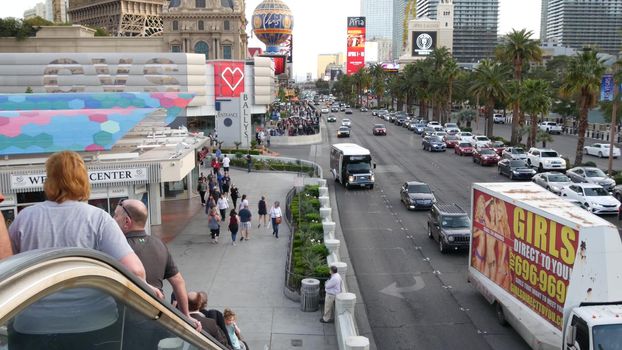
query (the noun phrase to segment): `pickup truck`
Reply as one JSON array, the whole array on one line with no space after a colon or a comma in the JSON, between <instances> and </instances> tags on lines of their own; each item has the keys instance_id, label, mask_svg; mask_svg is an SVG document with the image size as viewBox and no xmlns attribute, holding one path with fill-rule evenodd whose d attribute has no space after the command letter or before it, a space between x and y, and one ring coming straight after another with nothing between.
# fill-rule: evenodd
<instances>
[{"instance_id":1,"label":"pickup truck","mask_svg":"<svg viewBox=\"0 0 622 350\"><path fill-rule=\"evenodd\" d=\"M471 194L472 220L469 257L468 280L496 310L497 318L501 324L510 324L532 349L580 350L619 349L622 337L622 273L622 243L616 226L564 200L534 183L505 183L473 183Z\"/></svg>"},{"instance_id":2,"label":"pickup truck","mask_svg":"<svg viewBox=\"0 0 622 350\"><path fill-rule=\"evenodd\" d=\"M553 134L561 134L562 130L562 126L557 124L556 122L544 121L538 125L539 129L548 133Z\"/></svg>"},{"instance_id":3,"label":"pickup truck","mask_svg":"<svg viewBox=\"0 0 622 350\"><path fill-rule=\"evenodd\" d=\"M527 162L529 166L537 168L539 172L546 171L551 171L553 170L565 172L566 170L566 161L555 151L551 149L547 149L531 148L527 154Z\"/></svg>"}]
</instances>

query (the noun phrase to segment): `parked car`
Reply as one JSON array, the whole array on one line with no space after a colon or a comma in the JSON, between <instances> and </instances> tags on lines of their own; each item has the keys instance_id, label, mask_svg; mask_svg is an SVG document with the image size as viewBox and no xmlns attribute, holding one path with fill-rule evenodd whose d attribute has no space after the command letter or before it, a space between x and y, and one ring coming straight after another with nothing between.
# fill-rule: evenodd
<instances>
[{"instance_id":1,"label":"parked car","mask_svg":"<svg viewBox=\"0 0 622 350\"><path fill-rule=\"evenodd\" d=\"M473 134L470 132L465 132L461 131L456 135L460 137L462 141L469 142L471 142L473 139Z\"/></svg>"},{"instance_id":2,"label":"parked car","mask_svg":"<svg viewBox=\"0 0 622 350\"><path fill-rule=\"evenodd\" d=\"M539 172L551 170L556 170L564 172L566 171L566 161L555 151L551 149L541 149L532 147L527 154L527 161L530 166L538 168Z\"/></svg>"},{"instance_id":3,"label":"parked car","mask_svg":"<svg viewBox=\"0 0 622 350\"><path fill-rule=\"evenodd\" d=\"M618 185L614 187L613 192L613 196L617 199L622 202L622 185Z\"/></svg>"},{"instance_id":4,"label":"parked car","mask_svg":"<svg viewBox=\"0 0 622 350\"><path fill-rule=\"evenodd\" d=\"M443 141L441 137L435 136L426 136L423 138L422 145L424 150L427 150L431 152L437 151L442 152L446 151L446 145Z\"/></svg>"},{"instance_id":5,"label":"parked car","mask_svg":"<svg viewBox=\"0 0 622 350\"><path fill-rule=\"evenodd\" d=\"M490 146L500 157L505 149L505 146L503 142L501 141L493 141Z\"/></svg>"},{"instance_id":6,"label":"parked car","mask_svg":"<svg viewBox=\"0 0 622 350\"><path fill-rule=\"evenodd\" d=\"M504 116L501 114L494 114L493 117L493 122L499 124L505 124L506 120Z\"/></svg>"},{"instance_id":7,"label":"parked car","mask_svg":"<svg viewBox=\"0 0 622 350\"><path fill-rule=\"evenodd\" d=\"M436 201L436 199L431 189L426 183L415 181L410 181L403 184L400 191L400 198L408 210L423 209L430 209Z\"/></svg>"},{"instance_id":8,"label":"parked car","mask_svg":"<svg viewBox=\"0 0 622 350\"><path fill-rule=\"evenodd\" d=\"M542 121L538 126L539 129L548 133L553 134L553 133L557 134L561 134L562 130L562 127L555 122L549 121Z\"/></svg>"},{"instance_id":9,"label":"parked car","mask_svg":"<svg viewBox=\"0 0 622 350\"><path fill-rule=\"evenodd\" d=\"M566 175L574 182L581 182L597 184L603 187L608 191L612 191L616 184L614 180L606 174L600 169L595 167L586 167L578 166L570 169L566 171Z\"/></svg>"},{"instance_id":10,"label":"parked car","mask_svg":"<svg viewBox=\"0 0 622 350\"><path fill-rule=\"evenodd\" d=\"M617 214L620 206L620 201L619 201L611 195L602 186L590 183L576 183L562 188L561 193L561 197L567 197L571 199L575 199L582 203L585 209L595 214Z\"/></svg>"},{"instance_id":11,"label":"parked car","mask_svg":"<svg viewBox=\"0 0 622 350\"><path fill-rule=\"evenodd\" d=\"M520 147L506 147L502 152L502 158L509 159L513 159L517 160L521 159L523 160L527 160L527 155L524 149Z\"/></svg>"},{"instance_id":12,"label":"parked car","mask_svg":"<svg viewBox=\"0 0 622 350\"><path fill-rule=\"evenodd\" d=\"M342 121L341 125L344 126L351 127L351 120L347 118L343 118L345 119L342 119Z\"/></svg>"},{"instance_id":13,"label":"parked car","mask_svg":"<svg viewBox=\"0 0 622 350\"><path fill-rule=\"evenodd\" d=\"M573 184L572 180L564 174L556 172L543 172L545 173L540 173L533 176L532 181L537 184L554 193L560 195L563 187Z\"/></svg>"},{"instance_id":14,"label":"parked car","mask_svg":"<svg viewBox=\"0 0 622 350\"><path fill-rule=\"evenodd\" d=\"M337 131L337 136L338 138L345 137L350 137L350 128L346 126L341 126Z\"/></svg>"},{"instance_id":15,"label":"parked car","mask_svg":"<svg viewBox=\"0 0 622 350\"><path fill-rule=\"evenodd\" d=\"M353 113L351 109L347 108L345 111L345 114L352 114Z\"/></svg>"},{"instance_id":16,"label":"parked car","mask_svg":"<svg viewBox=\"0 0 622 350\"><path fill-rule=\"evenodd\" d=\"M457 136L449 134L447 134L443 137L443 141L445 142L447 148L455 148L458 143L460 142L460 138Z\"/></svg>"},{"instance_id":17,"label":"parked car","mask_svg":"<svg viewBox=\"0 0 622 350\"><path fill-rule=\"evenodd\" d=\"M468 214L456 204L437 204L432 205L427 224L429 238L438 241L439 245L439 249L442 254L447 253L450 249L455 250L465 250L469 248L470 236L470 229L471 223Z\"/></svg>"},{"instance_id":18,"label":"parked car","mask_svg":"<svg viewBox=\"0 0 622 350\"><path fill-rule=\"evenodd\" d=\"M471 142L475 149L476 148L486 148L490 146L492 142L487 136L481 135L476 135L478 136L474 136L472 141Z\"/></svg>"},{"instance_id":19,"label":"parked car","mask_svg":"<svg viewBox=\"0 0 622 350\"><path fill-rule=\"evenodd\" d=\"M373 135L386 135L387 130L384 124L375 124L373 128Z\"/></svg>"},{"instance_id":20,"label":"parked car","mask_svg":"<svg viewBox=\"0 0 622 350\"><path fill-rule=\"evenodd\" d=\"M595 143L584 147L583 152L586 155L592 155L597 156L600 158L609 157L610 149L610 145L602 143ZM613 151L613 158L617 159L620 155L620 148L614 146Z\"/></svg>"},{"instance_id":21,"label":"parked car","mask_svg":"<svg viewBox=\"0 0 622 350\"><path fill-rule=\"evenodd\" d=\"M409 127L410 130L417 134L422 134L427 125L420 123L415 122L417 123L411 123L411 125Z\"/></svg>"},{"instance_id":22,"label":"parked car","mask_svg":"<svg viewBox=\"0 0 622 350\"><path fill-rule=\"evenodd\" d=\"M454 153L460 156L466 155L470 155L469 156L473 154L473 147L470 142L468 142L460 141L454 148Z\"/></svg>"},{"instance_id":23,"label":"parked car","mask_svg":"<svg viewBox=\"0 0 622 350\"><path fill-rule=\"evenodd\" d=\"M528 180L532 178L537 172L528 166L525 160L517 160L503 159L498 162L498 173L502 175L507 176L511 180Z\"/></svg>"},{"instance_id":24,"label":"parked car","mask_svg":"<svg viewBox=\"0 0 622 350\"><path fill-rule=\"evenodd\" d=\"M337 118L333 115L329 115L326 120L328 121L326 122L336 122L337 120Z\"/></svg>"},{"instance_id":25,"label":"parked car","mask_svg":"<svg viewBox=\"0 0 622 350\"><path fill-rule=\"evenodd\" d=\"M482 166L487 165L492 165L497 164L500 158L493 149L489 148L476 148L473 152L473 162L482 165Z\"/></svg>"}]
</instances>

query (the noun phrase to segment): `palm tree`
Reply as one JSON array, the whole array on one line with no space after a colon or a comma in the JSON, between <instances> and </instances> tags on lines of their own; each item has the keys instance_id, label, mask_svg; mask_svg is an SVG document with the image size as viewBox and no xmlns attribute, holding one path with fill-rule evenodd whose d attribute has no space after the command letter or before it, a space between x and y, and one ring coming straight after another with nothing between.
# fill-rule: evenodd
<instances>
[{"instance_id":1,"label":"palm tree","mask_svg":"<svg viewBox=\"0 0 622 350\"><path fill-rule=\"evenodd\" d=\"M352 77L356 91L356 103L360 105L360 98L365 90L368 89L371 83L371 78L366 69L362 68L352 75Z\"/></svg>"},{"instance_id":2,"label":"palm tree","mask_svg":"<svg viewBox=\"0 0 622 350\"><path fill-rule=\"evenodd\" d=\"M488 60L483 60L475 70L473 76L473 80L471 84L471 89L472 93L485 102L487 121L486 136L493 137L493 118L494 106L497 101L502 101L506 99L508 94L506 86L506 78L509 73L504 65Z\"/></svg>"},{"instance_id":3,"label":"palm tree","mask_svg":"<svg viewBox=\"0 0 622 350\"><path fill-rule=\"evenodd\" d=\"M386 73L381 64L376 64L368 67L369 74L371 77L371 88L377 97L378 105L379 108L382 104L382 101L384 96L386 83Z\"/></svg>"},{"instance_id":4,"label":"palm tree","mask_svg":"<svg viewBox=\"0 0 622 350\"><path fill-rule=\"evenodd\" d=\"M518 31L514 29L505 36L502 44L496 48L496 53L498 58L512 65L514 69L514 80L521 82L522 78L523 65L533 61L541 61L542 57L542 50L540 49L538 40L531 39L533 32L525 29ZM512 144L516 144L518 139L520 101L513 100L513 111L511 141Z\"/></svg>"},{"instance_id":5,"label":"palm tree","mask_svg":"<svg viewBox=\"0 0 622 350\"><path fill-rule=\"evenodd\" d=\"M547 142L551 142L555 141L551 134L547 132L544 130L538 130L535 139L536 142L540 142L542 143L542 147L545 148L547 147Z\"/></svg>"},{"instance_id":6,"label":"palm tree","mask_svg":"<svg viewBox=\"0 0 622 350\"><path fill-rule=\"evenodd\" d=\"M530 114L531 120L530 131L528 141L528 147L534 147L536 143L538 118L539 115L547 115L551 107L552 101L550 94L550 87L548 82L540 79L528 79L523 82L523 86L521 90L520 97L524 111Z\"/></svg>"},{"instance_id":7,"label":"palm tree","mask_svg":"<svg viewBox=\"0 0 622 350\"><path fill-rule=\"evenodd\" d=\"M573 95L577 96L577 100L579 112L578 133L578 139L575 157L575 166L582 164L583 149L585 142L585 134L588 124L588 115L589 109L594 107L598 101L601 79L606 70L604 63L597 56L597 52L590 49L584 49L581 53L571 59L568 65L566 74L563 80L560 90L566 96Z\"/></svg>"}]
</instances>

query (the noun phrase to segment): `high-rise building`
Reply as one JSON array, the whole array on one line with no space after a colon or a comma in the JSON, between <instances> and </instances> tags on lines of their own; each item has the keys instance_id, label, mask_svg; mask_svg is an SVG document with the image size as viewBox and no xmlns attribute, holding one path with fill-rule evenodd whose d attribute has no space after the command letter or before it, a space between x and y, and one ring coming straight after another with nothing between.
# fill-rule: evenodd
<instances>
[{"instance_id":1,"label":"high-rise building","mask_svg":"<svg viewBox=\"0 0 622 350\"><path fill-rule=\"evenodd\" d=\"M324 77L326 73L326 69L330 64L339 65L344 65L344 55L341 53L336 53L334 54L319 54L317 60L317 78L320 79Z\"/></svg>"},{"instance_id":2,"label":"high-rise building","mask_svg":"<svg viewBox=\"0 0 622 350\"><path fill-rule=\"evenodd\" d=\"M37 3L34 7L25 11L24 10L23 17L25 19L33 18L35 17L39 17L45 19L46 19L46 8L44 3Z\"/></svg>"},{"instance_id":3,"label":"high-rise building","mask_svg":"<svg viewBox=\"0 0 622 350\"><path fill-rule=\"evenodd\" d=\"M391 53L392 55L391 59L397 59L401 53L402 47L402 38L404 27L404 22L405 10L408 0L361 0L361 16L366 17L366 36L368 40L390 39L392 43Z\"/></svg>"},{"instance_id":4,"label":"high-rise building","mask_svg":"<svg viewBox=\"0 0 622 350\"><path fill-rule=\"evenodd\" d=\"M601 52L617 55L622 48L622 34L619 30L622 26L622 0L593 0L587 1L565 0L543 0L542 22L546 24L541 32L541 39L558 43L563 46L578 49L588 46L594 47ZM546 10L544 3L546 1Z\"/></svg>"},{"instance_id":5,"label":"high-rise building","mask_svg":"<svg viewBox=\"0 0 622 350\"><path fill-rule=\"evenodd\" d=\"M499 4L499 0L454 0L453 54L459 63L475 63L482 59L492 57L494 49L497 44L498 14ZM437 19L437 8L440 0L417 0L417 16L422 17L426 16L432 19Z\"/></svg>"}]
</instances>

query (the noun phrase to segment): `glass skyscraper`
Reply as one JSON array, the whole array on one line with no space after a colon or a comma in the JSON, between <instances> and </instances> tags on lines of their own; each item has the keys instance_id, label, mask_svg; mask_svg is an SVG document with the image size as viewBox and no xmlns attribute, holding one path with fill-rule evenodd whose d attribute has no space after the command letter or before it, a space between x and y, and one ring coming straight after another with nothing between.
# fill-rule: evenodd
<instances>
[{"instance_id":1,"label":"glass skyscraper","mask_svg":"<svg viewBox=\"0 0 622 350\"><path fill-rule=\"evenodd\" d=\"M485 58L489 58L493 56L493 51L497 44L498 14L499 0L453 0L454 8L453 55L459 63L475 63ZM437 8L439 0L417 0L417 17L427 16L431 19L437 19Z\"/></svg>"},{"instance_id":2,"label":"glass skyscraper","mask_svg":"<svg viewBox=\"0 0 622 350\"><path fill-rule=\"evenodd\" d=\"M565 0L543 0L542 23L546 25L541 30L541 39L556 42L563 46L579 49L588 46L595 47L598 51L616 55L622 48L622 0L593 0L587 1Z\"/></svg>"},{"instance_id":3,"label":"glass skyscraper","mask_svg":"<svg viewBox=\"0 0 622 350\"><path fill-rule=\"evenodd\" d=\"M392 42L392 59L397 59L401 53L402 47L402 40L404 12L407 0L361 0L361 16L366 16L366 35L368 40L381 39L390 39Z\"/></svg>"}]
</instances>

